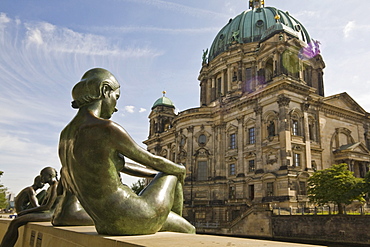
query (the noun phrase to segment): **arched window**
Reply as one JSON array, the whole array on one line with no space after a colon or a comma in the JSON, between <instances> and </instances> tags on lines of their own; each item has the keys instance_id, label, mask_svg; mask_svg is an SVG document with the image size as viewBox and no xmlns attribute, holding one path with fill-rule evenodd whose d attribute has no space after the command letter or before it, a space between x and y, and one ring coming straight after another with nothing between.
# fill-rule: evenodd
<instances>
[{"instance_id":1,"label":"arched window","mask_svg":"<svg viewBox=\"0 0 370 247\"><path fill-rule=\"evenodd\" d=\"M265 69L265 81L268 82L272 80L273 76L273 60L271 58L266 62Z\"/></svg>"},{"instance_id":2,"label":"arched window","mask_svg":"<svg viewBox=\"0 0 370 247\"><path fill-rule=\"evenodd\" d=\"M290 113L291 119L291 134L294 136L301 136L303 135L302 130L302 115L300 111L296 109Z\"/></svg>"},{"instance_id":3,"label":"arched window","mask_svg":"<svg viewBox=\"0 0 370 247\"><path fill-rule=\"evenodd\" d=\"M197 174L197 181L204 181L208 179L208 166L207 161L198 161Z\"/></svg>"},{"instance_id":4,"label":"arched window","mask_svg":"<svg viewBox=\"0 0 370 247\"><path fill-rule=\"evenodd\" d=\"M276 135L275 124L276 123L272 120L270 120L267 126L267 129L268 137L272 137Z\"/></svg>"},{"instance_id":5,"label":"arched window","mask_svg":"<svg viewBox=\"0 0 370 247\"><path fill-rule=\"evenodd\" d=\"M292 134L296 136L300 135L299 134L299 124L298 119L292 119Z\"/></svg>"},{"instance_id":6,"label":"arched window","mask_svg":"<svg viewBox=\"0 0 370 247\"><path fill-rule=\"evenodd\" d=\"M314 118L310 116L308 120L309 127L308 131L309 129L309 137L311 141L317 141L317 137L316 122Z\"/></svg>"},{"instance_id":7,"label":"arched window","mask_svg":"<svg viewBox=\"0 0 370 247\"><path fill-rule=\"evenodd\" d=\"M236 139L236 135L237 134L233 133L229 135L229 149L236 149L237 147Z\"/></svg>"}]
</instances>

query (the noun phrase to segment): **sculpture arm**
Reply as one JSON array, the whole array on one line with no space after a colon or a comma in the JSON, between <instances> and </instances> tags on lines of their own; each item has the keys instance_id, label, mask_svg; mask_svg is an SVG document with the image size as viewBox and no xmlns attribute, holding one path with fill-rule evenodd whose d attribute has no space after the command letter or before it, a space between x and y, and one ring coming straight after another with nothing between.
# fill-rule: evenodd
<instances>
[{"instance_id":1,"label":"sculpture arm","mask_svg":"<svg viewBox=\"0 0 370 247\"><path fill-rule=\"evenodd\" d=\"M111 129L112 127L114 137L113 144L118 152L130 159L143 165L151 168L155 170L163 172L167 174L179 176L183 177L185 174L185 166L177 164L169 160L159 156L154 155L149 152L138 145L121 126L111 121Z\"/></svg>"},{"instance_id":2,"label":"sculpture arm","mask_svg":"<svg viewBox=\"0 0 370 247\"><path fill-rule=\"evenodd\" d=\"M125 163L123 169L120 171L122 172L129 175L138 177L142 177L153 178L158 172L158 171L148 168L138 164L132 163Z\"/></svg>"},{"instance_id":3,"label":"sculpture arm","mask_svg":"<svg viewBox=\"0 0 370 247\"><path fill-rule=\"evenodd\" d=\"M32 204L32 207L38 207L40 206L38 202L38 199L37 199L35 191L32 188L32 192L31 189L28 194L28 198L29 200L31 206Z\"/></svg>"},{"instance_id":4,"label":"sculpture arm","mask_svg":"<svg viewBox=\"0 0 370 247\"><path fill-rule=\"evenodd\" d=\"M48 190L48 194L45 202L41 206L21 211L18 215L19 216L20 216L31 213L40 212L46 211L51 209L54 204L57 197L57 188L58 182L54 182L54 184L52 184Z\"/></svg>"}]
</instances>

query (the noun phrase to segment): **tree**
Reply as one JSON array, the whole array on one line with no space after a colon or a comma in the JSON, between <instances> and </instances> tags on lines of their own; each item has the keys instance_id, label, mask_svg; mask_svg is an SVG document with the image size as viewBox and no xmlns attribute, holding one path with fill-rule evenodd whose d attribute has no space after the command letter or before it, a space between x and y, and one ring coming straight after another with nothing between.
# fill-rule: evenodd
<instances>
[{"instance_id":1,"label":"tree","mask_svg":"<svg viewBox=\"0 0 370 247\"><path fill-rule=\"evenodd\" d=\"M139 179L139 180L131 185L131 189L137 194L139 194L145 187L145 179Z\"/></svg>"},{"instance_id":2,"label":"tree","mask_svg":"<svg viewBox=\"0 0 370 247\"><path fill-rule=\"evenodd\" d=\"M348 165L344 163L338 164L326 169L315 172L308 180L308 195L311 201L313 201L321 205L329 203L335 203L338 207L338 214L343 214L343 205L347 205L355 200L364 201L363 196L362 183L363 185L363 179L354 177L353 172L348 170Z\"/></svg>"},{"instance_id":3,"label":"tree","mask_svg":"<svg viewBox=\"0 0 370 247\"><path fill-rule=\"evenodd\" d=\"M364 193L370 194L370 170L365 176L363 186L362 184L362 189Z\"/></svg>"},{"instance_id":4,"label":"tree","mask_svg":"<svg viewBox=\"0 0 370 247\"><path fill-rule=\"evenodd\" d=\"M0 209L4 209L7 207L8 201L7 203L6 193L7 189L3 186L5 185L0 184ZM4 172L2 171L0 171L0 177L2 176Z\"/></svg>"}]
</instances>

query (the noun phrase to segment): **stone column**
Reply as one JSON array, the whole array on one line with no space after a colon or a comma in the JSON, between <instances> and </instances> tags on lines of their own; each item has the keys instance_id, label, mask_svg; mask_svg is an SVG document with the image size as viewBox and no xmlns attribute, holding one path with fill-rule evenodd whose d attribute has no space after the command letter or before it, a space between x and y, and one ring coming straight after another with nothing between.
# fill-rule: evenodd
<instances>
[{"instance_id":1,"label":"stone column","mask_svg":"<svg viewBox=\"0 0 370 247\"><path fill-rule=\"evenodd\" d=\"M285 166L292 165L291 142L290 119L289 114L288 116L289 108L290 98L282 94L278 96L277 102L279 106L279 119L278 128L280 144L280 154L281 166Z\"/></svg>"},{"instance_id":2,"label":"stone column","mask_svg":"<svg viewBox=\"0 0 370 247\"><path fill-rule=\"evenodd\" d=\"M181 137L179 140L180 134L179 136L179 132L175 131L175 138L174 142L176 146L175 147L175 153L174 162L176 163L180 163L180 158L179 160L180 154L179 156L180 152L180 145Z\"/></svg>"},{"instance_id":3,"label":"stone column","mask_svg":"<svg viewBox=\"0 0 370 247\"><path fill-rule=\"evenodd\" d=\"M244 121L244 116L237 118L238 124L238 135L237 140L238 156L237 169L236 173L237 175L242 174L246 174L244 161L243 157L244 139L244 129L243 125Z\"/></svg>"},{"instance_id":4,"label":"stone column","mask_svg":"<svg viewBox=\"0 0 370 247\"><path fill-rule=\"evenodd\" d=\"M200 83L200 104L201 106L205 104L206 104L206 87L207 85L205 80L202 80Z\"/></svg>"},{"instance_id":5,"label":"stone column","mask_svg":"<svg viewBox=\"0 0 370 247\"><path fill-rule=\"evenodd\" d=\"M227 88L226 93L230 91L231 91L231 85L233 73L232 72L232 67L229 65L227 68Z\"/></svg>"},{"instance_id":6,"label":"stone column","mask_svg":"<svg viewBox=\"0 0 370 247\"><path fill-rule=\"evenodd\" d=\"M188 166L191 173L191 175L193 180L195 179L194 175L195 171L195 163L192 157L193 155L193 139L194 126L189 126L187 129L188 133L187 146L187 156L186 160L187 168Z\"/></svg>"},{"instance_id":7,"label":"stone column","mask_svg":"<svg viewBox=\"0 0 370 247\"><path fill-rule=\"evenodd\" d=\"M211 88L211 101L215 100L217 98L216 93L215 77L212 77Z\"/></svg>"},{"instance_id":8,"label":"stone column","mask_svg":"<svg viewBox=\"0 0 370 247\"><path fill-rule=\"evenodd\" d=\"M212 85L212 80L210 79L208 79L207 82L207 89L206 102L207 106L211 101Z\"/></svg>"},{"instance_id":9,"label":"stone column","mask_svg":"<svg viewBox=\"0 0 370 247\"><path fill-rule=\"evenodd\" d=\"M222 95L225 95L224 88L225 88L224 84L225 86L225 80L226 82L225 78L225 74L224 70L222 71L221 72L221 89L220 91ZM219 97L219 95L216 96Z\"/></svg>"},{"instance_id":10,"label":"stone column","mask_svg":"<svg viewBox=\"0 0 370 247\"><path fill-rule=\"evenodd\" d=\"M308 102L306 102L302 104L303 118L303 129L304 133L305 149L306 163L306 167L308 170L312 170L311 153L311 143L309 133L310 135L309 127L308 114L307 112L310 106Z\"/></svg>"},{"instance_id":11,"label":"stone column","mask_svg":"<svg viewBox=\"0 0 370 247\"><path fill-rule=\"evenodd\" d=\"M150 126L149 137L151 137L154 133L154 121L152 118L150 121Z\"/></svg>"},{"instance_id":12,"label":"stone column","mask_svg":"<svg viewBox=\"0 0 370 247\"><path fill-rule=\"evenodd\" d=\"M254 109L255 114L256 116L255 133L256 153L256 158L255 162L256 168L255 166L256 171L263 169L262 158L262 106L261 106L257 103Z\"/></svg>"},{"instance_id":13,"label":"stone column","mask_svg":"<svg viewBox=\"0 0 370 247\"><path fill-rule=\"evenodd\" d=\"M211 161L210 167L212 167L212 171L211 175L213 178L217 176L217 169L216 165L218 157L217 155L216 148L217 148L216 143L216 129L214 125L212 125L211 128L211 138L212 142L210 144L212 152L209 161L210 159L210 163Z\"/></svg>"},{"instance_id":14,"label":"stone column","mask_svg":"<svg viewBox=\"0 0 370 247\"><path fill-rule=\"evenodd\" d=\"M217 133L215 140L215 147L214 155L216 160L215 162L216 176L226 176L225 156L226 152L225 145L226 142L225 137L226 133L225 132L226 124L222 123L220 124L215 126L215 133Z\"/></svg>"}]
</instances>

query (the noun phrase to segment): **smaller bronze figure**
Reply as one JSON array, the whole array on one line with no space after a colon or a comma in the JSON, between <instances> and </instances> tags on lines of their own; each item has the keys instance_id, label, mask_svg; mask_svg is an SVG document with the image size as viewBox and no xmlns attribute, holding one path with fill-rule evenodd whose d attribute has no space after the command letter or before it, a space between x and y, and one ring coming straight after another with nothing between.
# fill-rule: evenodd
<instances>
[{"instance_id":1,"label":"smaller bronze figure","mask_svg":"<svg viewBox=\"0 0 370 247\"><path fill-rule=\"evenodd\" d=\"M42 183L40 175L39 175L35 177L33 185L27 187L22 190L18 194L15 198L15 209L17 213L29 208L38 207L41 202L42 202L42 198L38 198L44 193L40 192L41 194L36 194L36 191L44 187L44 183Z\"/></svg>"},{"instance_id":2,"label":"smaller bronze figure","mask_svg":"<svg viewBox=\"0 0 370 247\"><path fill-rule=\"evenodd\" d=\"M57 173L55 169L50 167L45 167L40 173L42 183L47 183L50 185L47 191L44 200L41 206L32 208L24 210L18 213L18 217L13 220L10 224L2 240L0 247L13 247L18 239L18 228L25 225L29 222L46 222L50 221L56 205L57 203L57 188L58 184Z\"/></svg>"}]
</instances>

